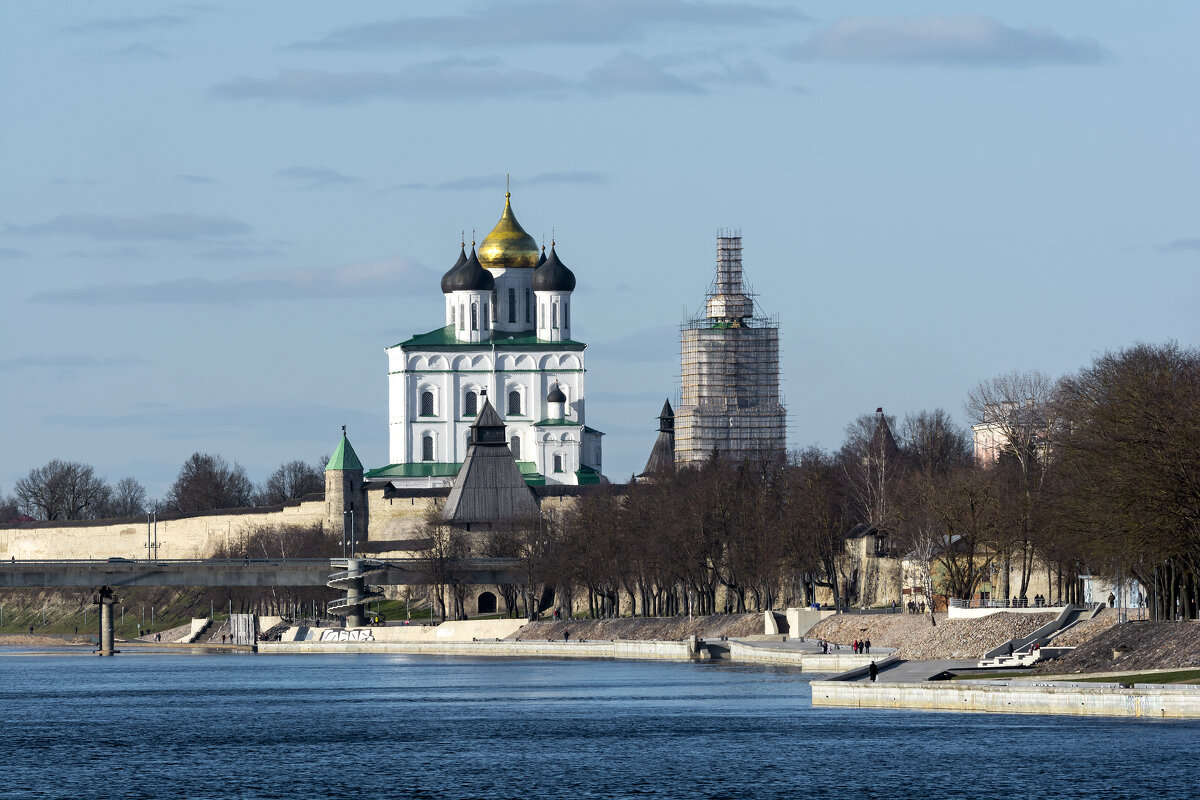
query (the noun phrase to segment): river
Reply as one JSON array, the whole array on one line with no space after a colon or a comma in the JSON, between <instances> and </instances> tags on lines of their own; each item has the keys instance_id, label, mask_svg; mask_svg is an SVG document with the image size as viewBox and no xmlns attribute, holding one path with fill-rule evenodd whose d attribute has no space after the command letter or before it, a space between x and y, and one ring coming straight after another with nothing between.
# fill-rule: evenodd
<instances>
[{"instance_id":1,"label":"river","mask_svg":"<svg viewBox=\"0 0 1200 800\"><path fill-rule=\"evenodd\" d=\"M1196 761L1200 723L811 708L808 676L794 669L715 663L445 658L426 656L296 656L125 654L107 659L78 655L22 655L10 650L0 657L0 715L4 776L0 798L615 798L980 798L1182 798L1200 795Z\"/></svg>"}]
</instances>

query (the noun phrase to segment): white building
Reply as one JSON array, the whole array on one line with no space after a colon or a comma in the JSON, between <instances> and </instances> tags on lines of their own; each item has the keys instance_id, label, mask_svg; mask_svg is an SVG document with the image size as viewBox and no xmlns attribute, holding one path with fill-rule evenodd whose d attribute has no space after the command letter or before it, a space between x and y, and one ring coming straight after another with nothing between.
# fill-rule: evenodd
<instances>
[{"instance_id":1,"label":"white building","mask_svg":"<svg viewBox=\"0 0 1200 800\"><path fill-rule=\"evenodd\" d=\"M508 442L529 484L575 485L601 482L601 433L585 425L585 344L571 339L571 299L576 283L573 273L560 261L553 242L549 253L540 252L534 240L517 222L507 193L503 216L479 247L467 255L464 245L457 261L440 280L445 300L444 326L388 348L389 416L389 467L369 471L366 477L408 486L449 486L466 456L469 431L487 396L504 421Z\"/></svg>"}]
</instances>

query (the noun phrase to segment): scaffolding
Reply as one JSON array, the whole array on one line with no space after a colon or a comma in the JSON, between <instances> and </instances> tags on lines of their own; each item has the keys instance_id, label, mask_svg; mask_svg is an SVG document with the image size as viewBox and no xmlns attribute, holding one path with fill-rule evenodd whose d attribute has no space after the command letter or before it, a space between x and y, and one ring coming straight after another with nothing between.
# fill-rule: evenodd
<instances>
[{"instance_id":1,"label":"scaffolding","mask_svg":"<svg viewBox=\"0 0 1200 800\"><path fill-rule=\"evenodd\" d=\"M704 310L681 324L681 396L675 419L675 451L677 464L684 465L704 461L714 453L735 460L761 461L783 457L786 446L786 413L780 397L779 358L779 330L777 318L756 314L754 296L744 284L741 235L725 231L717 236L717 272L707 294Z\"/></svg>"}]
</instances>

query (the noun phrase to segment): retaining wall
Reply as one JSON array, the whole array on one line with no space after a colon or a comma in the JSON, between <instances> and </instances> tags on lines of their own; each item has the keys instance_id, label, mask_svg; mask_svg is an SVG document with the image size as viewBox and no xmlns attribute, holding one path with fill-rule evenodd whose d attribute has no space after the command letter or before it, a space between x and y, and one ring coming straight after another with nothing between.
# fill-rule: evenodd
<instances>
[{"instance_id":1,"label":"retaining wall","mask_svg":"<svg viewBox=\"0 0 1200 800\"><path fill-rule=\"evenodd\" d=\"M730 640L727 644L729 651L729 659L737 661L794 665L807 672L828 673L837 673L868 666L872 661L882 663L879 656L844 654L815 654L794 650L776 649L753 646Z\"/></svg>"},{"instance_id":2,"label":"retaining wall","mask_svg":"<svg viewBox=\"0 0 1200 800\"><path fill-rule=\"evenodd\" d=\"M688 642L648 641L559 642L500 640L481 642L420 641L358 641L330 642L312 641L259 643L259 652L270 654L327 653L400 653L467 656L601 658L624 658L690 660L704 657L691 649Z\"/></svg>"},{"instance_id":3,"label":"retaining wall","mask_svg":"<svg viewBox=\"0 0 1200 800\"><path fill-rule=\"evenodd\" d=\"M1107 685L981 684L950 682L920 683L875 683L828 681L815 681L811 684L813 706L980 712L1162 718L1200 718L1200 687L1140 686L1133 689Z\"/></svg>"}]
</instances>

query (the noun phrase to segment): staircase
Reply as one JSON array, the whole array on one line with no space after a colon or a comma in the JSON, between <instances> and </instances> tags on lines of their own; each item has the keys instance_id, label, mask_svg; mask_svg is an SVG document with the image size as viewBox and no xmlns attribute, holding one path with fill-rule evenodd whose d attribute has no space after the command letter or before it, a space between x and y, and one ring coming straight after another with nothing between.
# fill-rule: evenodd
<instances>
[{"instance_id":1,"label":"staircase","mask_svg":"<svg viewBox=\"0 0 1200 800\"><path fill-rule=\"evenodd\" d=\"M345 596L329 603L327 607L329 613L345 617L347 627L362 627L365 623L363 609L368 603L383 599L384 595L378 588L367 585L371 578L381 576L387 568L386 562L357 558L353 559L336 559L331 562L332 567L343 566L344 570L330 575L327 586L345 592Z\"/></svg>"}]
</instances>

